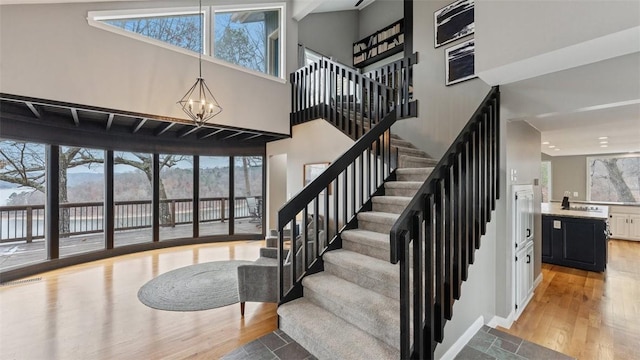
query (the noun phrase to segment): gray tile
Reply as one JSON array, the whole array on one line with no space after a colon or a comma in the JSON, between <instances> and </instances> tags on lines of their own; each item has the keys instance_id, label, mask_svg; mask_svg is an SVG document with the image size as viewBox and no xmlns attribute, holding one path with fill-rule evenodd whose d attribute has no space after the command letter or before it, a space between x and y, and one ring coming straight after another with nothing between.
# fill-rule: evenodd
<instances>
[{"instance_id":1,"label":"gray tile","mask_svg":"<svg viewBox=\"0 0 640 360\"><path fill-rule=\"evenodd\" d=\"M478 331L471 339L466 345L480 351L485 352L489 349L496 339L497 337L491 334L482 331Z\"/></svg>"},{"instance_id":2,"label":"gray tile","mask_svg":"<svg viewBox=\"0 0 640 360\"><path fill-rule=\"evenodd\" d=\"M495 346L491 346L486 353L489 355L493 356L495 359L500 360L527 360L527 358L520 356L505 350L499 347Z\"/></svg>"},{"instance_id":3,"label":"gray tile","mask_svg":"<svg viewBox=\"0 0 640 360\"><path fill-rule=\"evenodd\" d=\"M266 351L270 351L270 349L258 339L257 339L243 346L243 348L248 354L252 354Z\"/></svg>"},{"instance_id":4,"label":"gray tile","mask_svg":"<svg viewBox=\"0 0 640 360\"><path fill-rule=\"evenodd\" d=\"M524 341L517 352L518 355L525 357L529 359L538 359L561 360L568 360L573 358L548 348L526 341Z\"/></svg>"},{"instance_id":5,"label":"gray tile","mask_svg":"<svg viewBox=\"0 0 640 360\"><path fill-rule=\"evenodd\" d=\"M520 338L504 332L500 331L496 329L491 329L490 328L489 333L518 345L519 345L524 341Z\"/></svg>"},{"instance_id":6,"label":"gray tile","mask_svg":"<svg viewBox=\"0 0 640 360\"><path fill-rule=\"evenodd\" d=\"M456 355L455 360L496 360L491 356L476 349L466 346Z\"/></svg>"},{"instance_id":7,"label":"gray tile","mask_svg":"<svg viewBox=\"0 0 640 360\"><path fill-rule=\"evenodd\" d=\"M318 358L314 357L316 356L310 355L308 357L303 360L318 360Z\"/></svg>"},{"instance_id":8,"label":"gray tile","mask_svg":"<svg viewBox=\"0 0 640 360\"><path fill-rule=\"evenodd\" d=\"M311 354L305 349L300 345L294 342L293 342L275 351L275 355L276 354L280 360L298 360L307 358Z\"/></svg>"},{"instance_id":9,"label":"gray tile","mask_svg":"<svg viewBox=\"0 0 640 360\"><path fill-rule=\"evenodd\" d=\"M497 338L493 345L494 346L502 348L504 350L508 351L512 353L516 353L519 347L519 345L507 340L501 338Z\"/></svg>"},{"instance_id":10,"label":"gray tile","mask_svg":"<svg viewBox=\"0 0 640 360\"><path fill-rule=\"evenodd\" d=\"M281 332L277 335L281 336L279 337L284 340L287 344L290 343L295 342L294 340L289 337L286 333L282 332Z\"/></svg>"},{"instance_id":11,"label":"gray tile","mask_svg":"<svg viewBox=\"0 0 640 360\"><path fill-rule=\"evenodd\" d=\"M274 333L271 333L264 336L259 339L265 346L271 350L275 350L287 344L282 338Z\"/></svg>"},{"instance_id":12,"label":"gray tile","mask_svg":"<svg viewBox=\"0 0 640 360\"><path fill-rule=\"evenodd\" d=\"M222 360L241 360L246 359L248 355L246 351L245 351L243 347L240 347L222 357Z\"/></svg>"},{"instance_id":13,"label":"gray tile","mask_svg":"<svg viewBox=\"0 0 640 360\"><path fill-rule=\"evenodd\" d=\"M481 331L488 332L489 332L490 328L491 330L492 328L486 325L483 325L481 329Z\"/></svg>"}]
</instances>

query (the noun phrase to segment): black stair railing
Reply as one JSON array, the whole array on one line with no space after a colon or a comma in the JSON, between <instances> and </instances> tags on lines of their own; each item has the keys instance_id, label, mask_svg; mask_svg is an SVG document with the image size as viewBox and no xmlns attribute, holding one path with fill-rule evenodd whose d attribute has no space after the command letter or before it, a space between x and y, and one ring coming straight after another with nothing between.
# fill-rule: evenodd
<instances>
[{"instance_id":1,"label":"black stair railing","mask_svg":"<svg viewBox=\"0 0 640 360\"><path fill-rule=\"evenodd\" d=\"M417 62L417 53L362 75L356 70L325 58L304 67L291 74L290 79L292 86L292 108L290 120L292 126L320 118L327 120L354 140L359 138L384 117L390 106L395 108L398 119L415 116L415 107L410 98L410 84L411 66Z\"/></svg>"},{"instance_id":2,"label":"black stair railing","mask_svg":"<svg viewBox=\"0 0 640 360\"><path fill-rule=\"evenodd\" d=\"M474 251L480 247L480 238L484 234L499 195L499 124L499 89L495 86L489 93L393 226L390 232L391 248L390 263L400 263L400 318L401 358L421 359L434 357L435 348L438 342L442 342L445 323L452 318L453 302L460 297L461 285L467 278L469 265L474 262Z\"/></svg>"},{"instance_id":3,"label":"black stair railing","mask_svg":"<svg viewBox=\"0 0 640 360\"><path fill-rule=\"evenodd\" d=\"M279 253L279 287L280 303L284 303L302 296L302 288L301 281L304 276L323 270L321 256L325 251L341 247L340 231L354 226L353 222L359 210L365 206L370 206L370 198L378 192L397 166L397 151L391 145L390 127L396 122L396 112L390 111L381 121L363 136L348 150L279 210L278 215Z\"/></svg>"},{"instance_id":4,"label":"black stair railing","mask_svg":"<svg viewBox=\"0 0 640 360\"><path fill-rule=\"evenodd\" d=\"M417 102L402 98L395 99L395 90L342 65L323 59L318 63L313 64L299 70L291 76L293 95L292 125L320 118L324 118L357 140L352 147L336 160L280 209L278 213L279 255L279 288L280 304L302 296L301 280L305 275L324 270L321 255L326 251L341 247L340 231L356 226L356 215L362 209L371 208L371 197L382 192L384 182L392 177L397 166L397 150L391 146L390 127L401 117L416 116ZM410 67L418 59L415 55L398 61L398 67ZM409 85L409 78L403 82ZM408 94L408 90L400 93Z\"/></svg>"}]
</instances>

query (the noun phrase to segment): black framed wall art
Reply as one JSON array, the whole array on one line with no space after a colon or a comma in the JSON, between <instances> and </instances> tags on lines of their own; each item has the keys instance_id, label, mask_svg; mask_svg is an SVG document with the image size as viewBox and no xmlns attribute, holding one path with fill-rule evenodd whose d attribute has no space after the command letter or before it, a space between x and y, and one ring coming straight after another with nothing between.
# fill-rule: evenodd
<instances>
[{"instance_id":1,"label":"black framed wall art","mask_svg":"<svg viewBox=\"0 0 640 360\"><path fill-rule=\"evenodd\" d=\"M435 48L463 37L474 33L474 0L458 0L441 9L437 10L434 14L435 38Z\"/></svg>"},{"instance_id":2,"label":"black framed wall art","mask_svg":"<svg viewBox=\"0 0 640 360\"><path fill-rule=\"evenodd\" d=\"M472 39L446 49L445 52L446 80L445 82L447 86L477 77L475 73L474 63L475 57L474 58L475 46L474 39Z\"/></svg>"}]
</instances>

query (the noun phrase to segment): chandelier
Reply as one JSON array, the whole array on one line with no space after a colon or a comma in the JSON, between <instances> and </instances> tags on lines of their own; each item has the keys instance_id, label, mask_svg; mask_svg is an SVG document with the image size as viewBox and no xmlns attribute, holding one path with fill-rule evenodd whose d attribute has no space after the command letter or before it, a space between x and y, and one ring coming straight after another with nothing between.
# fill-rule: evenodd
<instances>
[{"instance_id":1,"label":"chandelier","mask_svg":"<svg viewBox=\"0 0 640 360\"><path fill-rule=\"evenodd\" d=\"M215 116L222 112L222 108L213 95L202 76L202 49L199 50L199 75L195 83L177 103L181 106L183 111L194 121L196 126L199 127ZM199 1L199 29L201 36L203 31L202 18L202 1ZM201 46L205 46L201 40Z\"/></svg>"}]
</instances>

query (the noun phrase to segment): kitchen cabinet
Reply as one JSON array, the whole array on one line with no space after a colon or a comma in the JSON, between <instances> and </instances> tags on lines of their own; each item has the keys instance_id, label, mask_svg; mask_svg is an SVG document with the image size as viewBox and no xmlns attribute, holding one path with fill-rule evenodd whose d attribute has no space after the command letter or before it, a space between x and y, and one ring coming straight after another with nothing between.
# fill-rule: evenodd
<instances>
[{"instance_id":1,"label":"kitchen cabinet","mask_svg":"<svg viewBox=\"0 0 640 360\"><path fill-rule=\"evenodd\" d=\"M534 249L533 242L529 242L527 246L519 251L516 256L516 276L518 277L516 280L516 308L518 313L522 312L527 304L533 296L534 278L534 258L533 260Z\"/></svg>"},{"instance_id":2,"label":"kitchen cabinet","mask_svg":"<svg viewBox=\"0 0 640 360\"><path fill-rule=\"evenodd\" d=\"M623 239L640 241L640 214L633 214L615 213L610 214L611 237L618 239Z\"/></svg>"},{"instance_id":3,"label":"kitchen cabinet","mask_svg":"<svg viewBox=\"0 0 640 360\"><path fill-rule=\"evenodd\" d=\"M568 217L553 215L543 215L542 261L548 263L586 270L602 272L606 269L607 255L607 225L605 219Z\"/></svg>"},{"instance_id":4,"label":"kitchen cabinet","mask_svg":"<svg viewBox=\"0 0 640 360\"><path fill-rule=\"evenodd\" d=\"M514 258L513 269L515 270L514 281L514 297L517 315L518 317L533 296L534 284L534 210L533 202L534 200L533 185L513 185L512 189L513 193L513 219L512 217Z\"/></svg>"}]
</instances>

